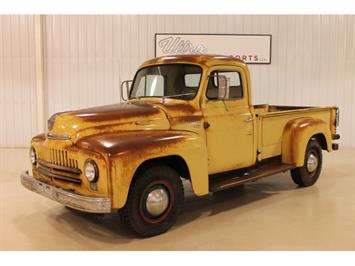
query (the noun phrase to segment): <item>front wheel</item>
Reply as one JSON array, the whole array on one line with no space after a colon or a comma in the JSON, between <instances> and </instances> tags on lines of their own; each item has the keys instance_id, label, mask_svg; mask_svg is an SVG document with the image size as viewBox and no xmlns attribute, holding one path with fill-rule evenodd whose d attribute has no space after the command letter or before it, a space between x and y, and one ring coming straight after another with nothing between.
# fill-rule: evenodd
<instances>
[{"instance_id":1,"label":"front wheel","mask_svg":"<svg viewBox=\"0 0 355 266\"><path fill-rule=\"evenodd\" d=\"M310 140L310 142L308 143L305 155L304 166L296 168L291 170L291 175L294 182L298 185L302 187L306 187L311 186L317 181L321 172L322 164L322 150L317 140Z\"/></svg>"},{"instance_id":2,"label":"front wheel","mask_svg":"<svg viewBox=\"0 0 355 266\"><path fill-rule=\"evenodd\" d=\"M125 206L121 211L121 218L124 224L130 229L142 237L148 237L160 234L166 232L175 222L182 209L184 200L184 192L181 180L177 172L173 169L167 166L154 166L145 170L135 177Z\"/></svg>"}]
</instances>

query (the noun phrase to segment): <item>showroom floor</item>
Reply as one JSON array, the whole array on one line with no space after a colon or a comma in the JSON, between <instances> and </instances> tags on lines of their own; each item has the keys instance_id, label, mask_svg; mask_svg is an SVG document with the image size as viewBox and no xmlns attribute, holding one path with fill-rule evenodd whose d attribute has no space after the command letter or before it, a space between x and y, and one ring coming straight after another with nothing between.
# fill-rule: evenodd
<instances>
[{"instance_id":1,"label":"showroom floor","mask_svg":"<svg viewBox=\"0 0 355 266\"><path fill-rule=\"evenodd\" d=\"M31 192L22 187L19 180L21 170L29 168L27 149L0 149L0 169L2 174L0 178L0 250L355 250L355 150L343 150L330 154L325 154L323 173L315 186L307 188L298 188L292 183L288 173L279 174L239 188L199 198L192 195L186 183L187 194L184 213L180 216L176 225L165 234L147 239L139 239L121 227L117 215L91 215L69 210L58 204Z\"/></svg>"}]
</instances>

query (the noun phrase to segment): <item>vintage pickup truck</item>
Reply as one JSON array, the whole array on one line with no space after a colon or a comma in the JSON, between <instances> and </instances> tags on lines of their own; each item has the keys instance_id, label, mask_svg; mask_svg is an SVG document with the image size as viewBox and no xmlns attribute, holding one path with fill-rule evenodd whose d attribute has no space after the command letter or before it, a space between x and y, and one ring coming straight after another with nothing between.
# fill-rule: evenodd
<instances>
[{"instance_id":1,"label":"vintage pickup truck","mask_svg":"<svg viewBox=\"0 0 355 266\"><path fill-rule=\"evenodd\" d=\"M340 138L336 131L339 120L338 107L300 107L261 105L252 105L251 84L248 68L245 63L232 57L212 55L182 55L156 58L148 61L140 66L132 82L127 81L122 84L121 93L127 102L111 105L54 114L48 121L48 132L34 137L31 142L30 155L32 174L28 171L22 173L21 182L27 188L71 208L92 213L108 213L119 211L123 223L139 235L146 237L163 233L173 225L183 208L184 194L182 179L189 180L194 193L198 196L227 189L277 173L290 170L293 181L300 187L312 186L320 175L322 163L322 150L332 151L338 149L338 144L332 141Z\"/></svg>"}]
</instances>

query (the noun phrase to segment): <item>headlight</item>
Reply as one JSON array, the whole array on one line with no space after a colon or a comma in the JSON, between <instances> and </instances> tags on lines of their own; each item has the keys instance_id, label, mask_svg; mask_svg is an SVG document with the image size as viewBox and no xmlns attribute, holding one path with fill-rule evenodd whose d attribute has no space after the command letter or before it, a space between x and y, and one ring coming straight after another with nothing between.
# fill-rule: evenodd
<instances>
[{"instance_id":1,"label":"headlight","mask_svg":"<svg viewBox=\"0 0 355 266\"><path fill-rule=\"evenodd\" d=\"M84 171L85 175L89 182L93 182L97 181L98 177L99 177L99 173L98 168L96 164L93 160L88 160L85 162Z\"/></svg>"},{"instance_id":2,"label":"headlight","mask_svg":"<svg viewBox=\"0 0 355 266\"><path fill-rule=\"evenodd\" d=\"M32 147L31 146L29 154L30 160L33 165L36 165L37 159L36 152L34 148Z\"/></svg>"}]
</instances>

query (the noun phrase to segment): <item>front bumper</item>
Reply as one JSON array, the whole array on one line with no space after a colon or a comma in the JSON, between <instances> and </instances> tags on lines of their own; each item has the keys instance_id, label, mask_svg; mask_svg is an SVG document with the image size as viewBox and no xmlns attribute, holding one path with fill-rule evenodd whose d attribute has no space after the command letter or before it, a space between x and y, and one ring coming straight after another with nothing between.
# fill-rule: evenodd
<instances>
[{"instance_id":1,"label":"front bumper","mask_svg":"<svg viewBox=\"0 0 355 266\"><path fill-rule=\"evenodd\" d=\"M95 213L111 213L111 201L109 198L105 198L91 197L79 195L72 192L67 191L57 187L40 181L36 179L32 176L26 171L21 174L21 181L22 185L28 189L46 197L67 206L84 212Z\"/></svg>"}]
</instances>

